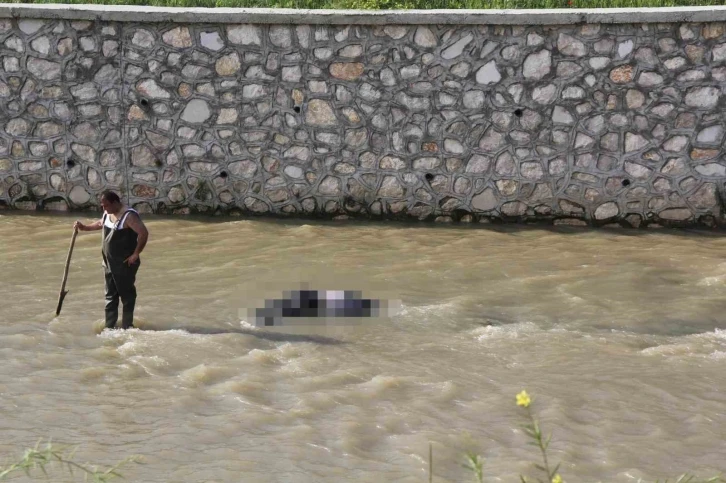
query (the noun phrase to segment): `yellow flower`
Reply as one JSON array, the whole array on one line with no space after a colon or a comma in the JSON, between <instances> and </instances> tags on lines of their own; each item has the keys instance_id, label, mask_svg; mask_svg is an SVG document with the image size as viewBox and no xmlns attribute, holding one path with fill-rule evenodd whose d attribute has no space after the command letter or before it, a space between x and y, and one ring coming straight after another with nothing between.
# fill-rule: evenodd
<instances>
[{"instance_id":1,"label":"yellow flower","mask_svg":"<svg viewBox=\"0 0 726 483\"><path fill-rule=\"evenodd\" d=\"M562 478L559 474L555 474L551 481L551 483L564 483L563 479Z\"/></svg>"},{"instance_id":2,"label":"yellow flower","mask_svg":"<svg viewBox=\"0 0 726 483\"><path fill-rule=\"evenodd\" d=\"M516 404L519 406L525 407L526 408L530 406L531 400L530 396L527 393L525 389L518 394L516 396Z\"/></svg>"}]
</instances>

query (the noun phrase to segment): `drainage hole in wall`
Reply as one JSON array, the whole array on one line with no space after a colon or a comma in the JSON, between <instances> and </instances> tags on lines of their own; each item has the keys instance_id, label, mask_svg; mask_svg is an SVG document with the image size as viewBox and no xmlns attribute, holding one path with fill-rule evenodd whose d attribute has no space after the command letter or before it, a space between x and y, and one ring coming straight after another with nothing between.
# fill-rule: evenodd
<instances>
[{"instance_id":1,"label":"drainage hole in wall","mask_svg":"<svg viewBox=\"0 0 726 483\"><path fill-rule=\"evenodd\" d=\"M146 99L142 99L141 98L140 103L142 107L147 107L149 105L149 101Z\"/></svg>"},{"instance_id":2,"label":"drainage hole in wall","mask_svg":"<svg viewBox=\"0 0 726 483\"><path fill-rule=\"evenodd\" d=\"M228 177L228 173L226 171L222 171L220 174L220 177L224 179L226 179Z\"/></svg>"},{"instance_id":3,"label":"drainage hole in wall","mask_svg":"<svg viewBox=\"0 0 726 483\"><path fill-rule=\"evenodd\" d=\"M297 113L299 113L301 110L300 106L296 106L292 109Z\"/></svg>"},{"instance_id":4,"label":"drainage hole in wall","mask_svg":"<svg viewBox=\"0 0 726 483\"><path fill-rule=\"evenodd\" d=\"M629 186L631 183L631 181L627 179L626 179L622 181L622 186L625 187Z\"/></svg>"},{"instance_id":5,"label":"drainage hole in wall","mask_svg":"<svg viewBox=\"0 0 726 483\"><path fill-rule=\"evenodd\" d=\"M521 109L516 109L514 112L515 116L520 117L522 117L523 113L523 110Z\"/></svg>"},{"instance_id":6,"label":"drainage hole in wall","mask_svg":"<svg viewBox=\"0 0 726 483\"><path fill-rule=\"evenodd\" d=\"M432 181L434 179L434 175L430 173L428 173L425 175L425 179L428 181Z\"/></svg>"},{"instance_id":7,"label":"drainage hole in wall","mask_svg":"<svg viewBox=\"0 0 726 483\"><path fill-rule=\"evenodd\" d=\"M68 160L70 161L67 161L66 166L70 169L74 168L76 163L72 160Z\"/></svg>"}]
</instances>

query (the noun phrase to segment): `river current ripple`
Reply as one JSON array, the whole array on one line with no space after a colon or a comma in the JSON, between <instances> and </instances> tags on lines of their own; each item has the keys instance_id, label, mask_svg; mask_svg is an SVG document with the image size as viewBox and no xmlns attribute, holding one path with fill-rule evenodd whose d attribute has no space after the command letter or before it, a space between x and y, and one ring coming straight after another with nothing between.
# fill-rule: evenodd
<instances>
[{"instance_id":1,"label":"river current ripple","mask_svg":"<svg viewBox=\"0 0 726 483\"><path fill-rule=\"evenodd\" d=\"M533 408L546 432L552 430L551 459L562 462L561 472L567 481L632 482L676 477L687 470L706 477L726 470L726 259L726 238L723 234L685 231L623 231L502 226L483 227L144 217L152 235L138 275L137 329L103 332L103 288L99 232L78 234L62 314L54 316L74 216L0 214L0 399L2 403L2 459L8 462L42 438L78 446L77 459L110 465L132 454L143 455L146 465L129 467L122 473L131 482L427 482L429 442L433 443L435 482L474 481L462 464L467 450L483 455L486 481L519 481L519 473L534 475L538 455L521 430L526 418L513 397L524 388L534 396ZM306 285L317 289L362 291L363 295L400 302L395 313L381 318L268 328L255 327L246 310Z\"/></svg>"}]
</instances>

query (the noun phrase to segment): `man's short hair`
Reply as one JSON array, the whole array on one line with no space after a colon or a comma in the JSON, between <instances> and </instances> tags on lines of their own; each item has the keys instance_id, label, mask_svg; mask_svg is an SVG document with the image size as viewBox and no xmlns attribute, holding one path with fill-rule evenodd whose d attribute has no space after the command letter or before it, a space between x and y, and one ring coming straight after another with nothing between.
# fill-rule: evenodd
<instances>
[{"instance_id":1,"label":"man's short hair","mask_svg":"<svg viewBox=\"0 0 726 483\"><path fill-rule=\"evenodd\" d=\"M105 199L107 201L112 203L116 203L120 202L120 198L115 192L110 190L105 190L107 191L103 191L101 195L101 199Z\"/></svg>"}]
</instances>

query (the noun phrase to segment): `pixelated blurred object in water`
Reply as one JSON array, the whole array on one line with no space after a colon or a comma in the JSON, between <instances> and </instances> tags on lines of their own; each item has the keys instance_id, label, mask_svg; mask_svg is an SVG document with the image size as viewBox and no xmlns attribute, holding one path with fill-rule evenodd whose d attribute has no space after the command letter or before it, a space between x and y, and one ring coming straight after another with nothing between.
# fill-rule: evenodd
<instances>
[{"instance_id":1,"label":"pixelated blurred object in water","mask_svg":"<svg viewBox=\"0 0 726 483\"><path fill-rule=\"evenodd\" d=\"M286 325L286 319L306 319L312 323L327 323L339 318L352 319L372 318L388 314L388 302L383 300L364 298L361 291L351 290L292 290L283 292L283 297L279 299L266 300L264 308L253 309L251 315L258 327L263 326L268 327Z\"/></svg>"}]
</instances>

